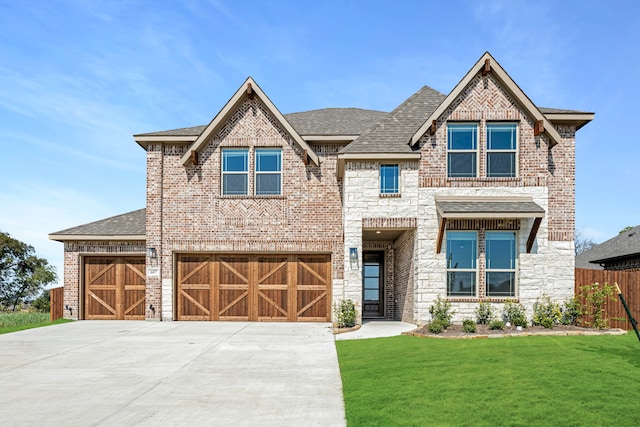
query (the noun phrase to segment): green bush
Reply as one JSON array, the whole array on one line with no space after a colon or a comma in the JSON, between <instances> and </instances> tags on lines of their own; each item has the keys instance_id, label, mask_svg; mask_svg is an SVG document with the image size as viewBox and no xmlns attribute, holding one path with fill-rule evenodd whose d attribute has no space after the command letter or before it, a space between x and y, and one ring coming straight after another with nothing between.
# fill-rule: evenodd
<instances>
[{"instance_id":1,"label":"green bush","mask_svg":"<svg viewBox=\"0 0 640 427\"><path fill-rule=\"evenodd\" d=\"M505 326L505 324L503 321L499 320L493 320L488 323L488 328L492 330L504 330Z\"/></svg>"},{"instance_id":2,"label":"green bush","mask_svg":"<svg viewBox=\"0 0 640 427\"><path fill-rule=\"evenodd\" d=\"M559 323L562 316L562 313L559 305L557 302L551 301L550 297L546 295L542 295L542 297L538 298L534 304L533 311L534 311L533 318L533 324L542 326L545 328L551 329L555 324Z\"/></svg>"},{"instance_id":3,"label":"green bush","mask_svg":"<svg viewBox=\"0 0 640 427\"><path fill-rule=\"evenodd\" d=\"M432 322L427 325L427 328L431 333L438 334L445 330L449 325L444 322L440 319L434 319Z\"/></svg>"},{"instance_id":4,"label":"green bush","mask_svg":"<svg viewBox=\"0 0 640 427\"><path fill-rule=\"evenodd\" d=\"M487 299L486 301L481 301L476 311L476 323L485 325L488 324L493 318L493 310L491 306L491 300Z\"/></svg>"},{"instance_id":5,"label":"green bush","mask_svg":"<svg viewBox=\"0 0 640 427\"><path fill-rule=\"evenodd\" d=\"M334 307L334 311L338 327L341 328L351 327L355 326L356 322L357 314L354 303L351 299L347 299L336 303Z\"/></svg>"},{"instance_id":6,"label":"green bush","mask_svg":"<svg viewBox=\"0 0 640 427\"><path fill-rule=\"evenodd\" d=\"M451 319L454 313L451 309L451 304L449 300L443 299L438 295L435 304L429 308L429 312L431 315L433 321L438 320L444 325L444 328L447 328L451 323Z\"/></svg>"},{"instance_id":7,"label":"green bush","mask_svg":"<svg viewBox=\"0 0 640 427\"><path fill-rule=\"evenodd\" d=\"M31 307L39 312L50 312L50 290L47 289L31 303Z\"/></svg>"},{"instance_id":8,"label":"green bush","mask_svg":"<svg viewBox=\"0 0 640 427\"><path fill-rule=\"evenodd\" d=\"M582 316L582 307L579 301L572 297L565 301L561 309L562 315L560 322L564 325L576 325L578 321Z\"/></svg>"},{"instance_id":9,"label":"green bush","mask_svg":"<svg viewBox=\"0 0 640 427\"><path fill-rule=\"evenodd\" d=\"M527 320L524 307L522 304L516 303L508 299L507 299L505 303L503 308L502 317L505 323L508 322L515 326L520 326L526 328L527 324Z\"/></svg>"},{"instance_id":10,"label":"green bush","mask_svg":"<svg viewBox=\"0 0 640 427\"><path fill-rule=\"evenodd\" d=\"M589 318L584 320L586 324L589 324L598 329L608 329L610 318L607 317L604 307L605 303L614 295L614 287L609 285L606 283L601 286L597 282L591 285L585 285L580 287L580 294L584 301L583 314Z\"/></svg>"},{"instance_id":11,"label":"green bush","mask_svg":"<svg viewBox=\"0 0 640 427\"><path fill-rule=\"evenodd\" d=\"M466 333L475 333L476 331L476 324L474 320L470 319L464 319L463 322L463 331Z\"/></svg>"}]
</instances>

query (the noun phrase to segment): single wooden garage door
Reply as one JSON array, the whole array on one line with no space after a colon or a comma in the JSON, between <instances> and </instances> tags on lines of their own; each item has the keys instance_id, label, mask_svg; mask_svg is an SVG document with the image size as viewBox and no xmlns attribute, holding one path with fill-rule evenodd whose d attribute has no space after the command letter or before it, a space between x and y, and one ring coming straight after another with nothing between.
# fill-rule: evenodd
<instances>
[{"instance_id":1,"label":"single wooden garage door","mask_svg":"<svg viewBox=\"0 0 640 427\"><path fill-rule=\"evenodd\" d=\"M145 257L84 257L84 271L85 319L128 320L145 320L145 288L146 284L145 269Z\"/></svg>"},{"instance_id":2,"label":"single wooden garage door","mask_svg":"<svg viewBox=\"0 0 640 427\"><path fill-rule=\"evenodd\" d=\"M177 320L228 320L261 321L331 321L330 292L331 264L329 255L309 255L267 254L261 255L185 254L179 256L177 262Z\"/></svg>"}]
</instances>

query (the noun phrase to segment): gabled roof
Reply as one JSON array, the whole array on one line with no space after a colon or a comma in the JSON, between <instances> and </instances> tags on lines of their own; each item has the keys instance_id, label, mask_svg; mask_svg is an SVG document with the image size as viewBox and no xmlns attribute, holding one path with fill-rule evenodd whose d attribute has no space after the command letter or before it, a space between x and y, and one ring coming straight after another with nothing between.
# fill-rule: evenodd
<instances>
[{"instance_id":1,"label":"gabled roof","mask_svg":"<svg viewBox=\"0 0 640 427\"><path fill-rule=\"evenodd\" d=\"M431 114L445 99L445 95L427 86L423 87L411 96L395 109L382 121L376 126L372 127L339 152L339 154L374 153L411 153L414 151L406 144L424 121L424 118Z\"/></svg>"},{"instance_id":2,"label":"gabled roof","mask_svg":"<svg viewBox=\"0 0 640 427\"><path fill-rule=\"evenodd\" d=\"M619 259L640 256L640 225L628 230L620 233L616 236L583 252L577 256L582 260L586 260L590 263L598 264Z\"/></svg>"},{"instance_id":3,"label":"gabled roof","mask_svg":"<svg viewBox=\"0 0 640 427\"><path fill-rule=\"evenodd\" d=\"M206 127L193 143L180 160L181 165L186 165L190 160L192 151L199 151L206 143L209 137L213 134L225 123L229 116L235 112L239 105L249 97L258 96L268 109L281 124L299 146L306 152L308 157L318 166L319 160L316 154L301 136L291 125L250 76L236 92L222 109Z\"/></svg>"},{"instance_id":4,"label":"gabled roof","mask_svg":"<svg viewBox=\"0 0 640 427\"><path fill-rule=\"evenodd\" d=\"M82 240L146 240L146 209L141 209L86 224L74 227L49 234L49 239L59 241Z\"/></svg>"},{"instance_id":5,"label":"gabled roof","mask_svg":"<svg viewBox=\"0 0 640 427\"><path fill-rule=\"evenodd\" d=\"M553 146L561 141L561 136L541 111L533 103L492 56L486 51L463 78L454 88L445 99L426 119L418 130L412 136L409 144L414 145L427 131L431 125L433 120L437 120L462 92L475 76L485 68L487 59L490 66L490 71L504 89L508 91L521 105L528 114L537 121L543 121L544 131L548 136L550 140L549 145Z\"/></svg>"}]
</instances>

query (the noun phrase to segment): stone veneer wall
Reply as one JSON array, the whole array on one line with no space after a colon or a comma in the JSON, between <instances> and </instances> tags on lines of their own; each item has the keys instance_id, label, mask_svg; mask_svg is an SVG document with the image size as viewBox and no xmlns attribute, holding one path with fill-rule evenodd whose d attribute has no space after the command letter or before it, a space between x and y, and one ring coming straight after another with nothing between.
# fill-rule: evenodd
<instances>
[{"instance_id":1,"label":"stone veneer wall","mask_svg":"<svg viewBox=\"0 0 640 427\"><path fill-rule=\"evenodd\" d=\"M341 186L336 177L336 153L343 146L330 144L313 146L320 160L320 166L312 164L304 165L302 151L260 100L256 99L245 101L199 153L199 164L183 166L178 162L189 146L168 144L148 152L147 207L147 229L149 246L154 245L160 255L161 278L148 282L147 295L161 310L163 320L173 320L174 290L174 254L181 252L303 252L330 253L332 257L333 299L341 295L343 270ZM249 194L254 190L254 147L277 147L282 149L282 196L221 196L221 150L224 146L249 148Z\"/></svg>"},{"instance_id":2,"label":"stone veneer wall","mask_svg":"<svg viewBox=\"0 0 640 427\"><path fill-rule=\"evenodd\" d=\"M380 195L379 180L379 162L365 161L360 162L350 161L345 163L343 220L344 226L344 286L340 288L341 299L353 299L360 316L362 307L362 273L361 268L351 268L349 261L349 248L357 248L360 265L362 261L362 253L366 248L362 235L363 226L382 229L404 228L408 225L415 227L418 208L418 161L409 161L395 162L399 165L400 173L400 180L399 185L400 193L398 197L388 197ZM389 318L393 317L395 297L387 302L386 308L390 308L392 312L386 311ZM394 161L388 161L384 164L392 164ZM387 297L393 294L387 291ZM395 274L390 280L395 280ZM393 242L387 242L390 246ZM395 262L392 268L395 270Z\"/></svg>"},{"instance_id":3,"label":"stone veneer wall","mask_svg":"<svg viewBox=\"0 0 640 427\"><path fill-rule=\"evenodd\" d=\"M64 244L64 273L63 277L64 289L64 306L71 307L71 312L65 308L64 313L65 318L77 320L81 318L81 310L83 309L81 279L82 281L82 257L86 255L100 256L101 255L118 255L122 254L135 255L144 255L146 246L144 241L66 241Z\"/></svg>"}]
</instances>

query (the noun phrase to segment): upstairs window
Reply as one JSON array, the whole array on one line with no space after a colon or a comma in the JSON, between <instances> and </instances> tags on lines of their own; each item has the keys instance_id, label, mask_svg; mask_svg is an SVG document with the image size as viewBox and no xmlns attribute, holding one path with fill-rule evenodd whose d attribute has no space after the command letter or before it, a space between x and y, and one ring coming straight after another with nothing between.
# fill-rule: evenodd
<instances>
[{"instance_id":1,"label":"upstairs window","mask_svg":"<svg viewBox=\"0 0 640 427\"><path fill-rule=\"evenodd\" d=\"M477 281L476 276L477 252L477 233L464 231L447 231L446 249L447 253L447 296L451 296L476 297L476 285Z\"/></svg>"},{"instance_id":2,"label":"upstairs window","mask_svg":"<svg viewBox=\"0 0 640 427\"><path fill-rule=\"evenodd\" d=\"M487 177L516 177L517 126L517 123L487 123Z\"/></svg>"},{"instance_id":3,"label":"upstairs window","mask_svg":"<svg viewBox=\"0 0 640 427\"><path fill-rule=\"evenodd\" d=\"M224 149L222 152L222 195L248 195L248 149Z\"/></svg>"},{"instance_id":4,"label":"upstairs window","mask_svg":"<svg viewBox=\"0 0 640 427\"><path fill-rule=\"evenodd\" d=\"M448 177L452 178L465 177L476 177L477 173L478 125L475 123L447 123L447 169Z\"/></svg>"},{"instance_id":5,"label":"upstairs window","mask_svg":"<svg viewBox=\"0 0 640 427\"><path fill-rule=\"evenodd\" d=\"M399 194L399 169L398 165L380 165L380 194Z\"/></svg>"},{"instance_id":6,"label":"upstairs window","mask_svg":"<svg viewBox=\"0 0 640 427\"><path fill-rule=\"evenodd\" d=\"M514 232L486 232L486 294L490 297L514 297L516 293L515 287L516 267L516 237Z\"/></svg>"},{"instance_id":7,"label":"upstairs window","mask_svg":"<svg viewBox=\"0 0 640 427\"><path fill-rule=\"evenodd\" d=\"M255 154L255 195L281 195L282 168L282 151L279 149L256 149Z\"/></svg>"}]
</instances>

